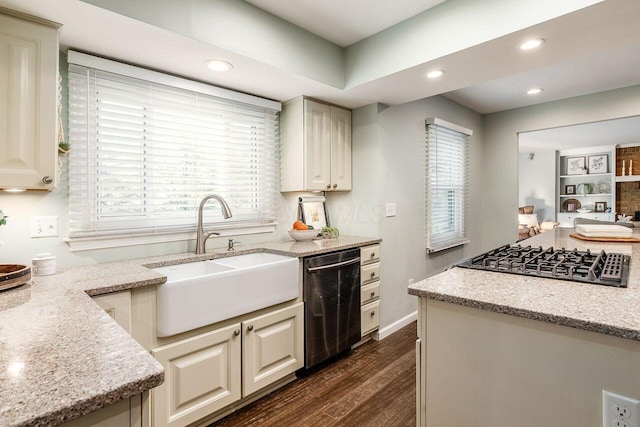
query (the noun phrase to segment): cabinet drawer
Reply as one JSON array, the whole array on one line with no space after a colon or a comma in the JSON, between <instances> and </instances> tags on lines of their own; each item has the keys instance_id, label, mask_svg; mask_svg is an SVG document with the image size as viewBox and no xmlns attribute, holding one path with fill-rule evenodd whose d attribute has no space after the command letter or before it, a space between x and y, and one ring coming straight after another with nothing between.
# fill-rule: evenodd
<instances>
[{"instance_id":1,"label":"cabinet drawer","mask_svg":"<svg viewBox=\"0 0 640 427\"><path fill-rule=\"evenodd\" d=\"M380 286L380 281L378 280L374 282L361 287L361 304L364 304L375 299L379 298Z\"/></svg>"},{"instance_id":2,"label":"cabinet drawer","mask_svg":"<svg viewBox=\"0 0 640 427\"><path fill-rule=\"evenodd\" d=\"M361 284L365 284L379 279L380 275L379 270L380 263L375 263L367 265L361 267Z\"/></svg>"},{"instance_id":3,"label":"cabinet drawer","mask_svg":"<svg viewBox=\"0 0 640 427\"><path fill-rule=\"evenodd\" d=\"M380 301L376 300L363 306L361 309L361 336L363 336L379 327L379 307Z\"/></svg>"},{"instance_id":4,"label":"cabinet drawer","mask_svg":"<svg viewBox=\"0 0 640 427\"><path fill-rule=\"evenodd\" d=\"M370 245L372 246L361 247L361 264L363 265L379 261L380 255L380 245Z\"/></svg>"}]
</instances>

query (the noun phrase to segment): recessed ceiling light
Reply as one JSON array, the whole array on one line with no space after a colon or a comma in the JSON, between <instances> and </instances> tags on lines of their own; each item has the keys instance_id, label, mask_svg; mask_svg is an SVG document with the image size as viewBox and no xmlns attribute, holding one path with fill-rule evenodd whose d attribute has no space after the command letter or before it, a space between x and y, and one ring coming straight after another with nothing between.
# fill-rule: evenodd
<instances>
[{"instance_id":1,"label":"recessed ceiling light","mask_svg":"<svg viewBox=\"0 0 640 427\"><path fill-rule=\"evenodd\" d=\"M526 93L529 95L535 95L540 93L545 89L541 88L531 88L533 89L529 89Z\"/></svg>"},{"instance_id":2,"label":"recessed ceiling light","mask_svg":"<svg viewBox=\"0 0 640 427\"><path fill-rule=\"evenodd\" d=\"M544 39L531 39L521 44L520 47L521 50L529 50L534 49L540 46L544 43Z\"/></svg>"},{"instance_id":3,"label":"recessed ceiling light","mask_svg":"<svg viewBox=\"0 0 640 427\"><path fill-rule=\"evenodd\" d=\"M230 62L222 60L216 59L212 60L206 61L207 67L213 71L220 72L227 71L233 68L233 66Z\"/></svg>"},{"instance_id":4,"label":"recessed ceiling light","mask_svg":"<svg viewBox=\"0 0 640 427\"><path fill-rule=\"evenodd\" d=\"M435 70L428 72L426 76L428 77L426 78L434 79L442 76L445 72L442 70Z\"/></svg>"}]
</instances>

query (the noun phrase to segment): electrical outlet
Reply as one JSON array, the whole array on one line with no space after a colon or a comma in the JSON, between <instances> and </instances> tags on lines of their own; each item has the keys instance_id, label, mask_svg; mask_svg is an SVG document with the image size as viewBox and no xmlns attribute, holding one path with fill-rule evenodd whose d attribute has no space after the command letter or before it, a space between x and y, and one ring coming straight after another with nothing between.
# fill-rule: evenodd
<instances>
[{"instance_id":1,"label":"electrical outlet","mask_svg":"<svg viewBox=\"0 0 640 427\"><path fill-rule=\"evenodd\" d=\"M603 390L603 396L602 400L603 410L603 427L640 427L640 400Z\"/></svg>"},{"instance_id":2,"label":"electrical outlet","mask_svg":"<svg viewBox=\"0 0 640 427\"><path fill-rule=\"evenodd\" d=\"M395 217L397 213L397 210L396 203L387 203L385 207L386 215L386 217Z\"/></svg>"},{"instance_id":3,"label":"electrical outlet","mask_svg":"<svg viewBox=\"0 0 640 427\"><path fill-rule=\"evenodd\" d=\"M58 216L32 216L31 219L31 238L48 237L58 236Z\"/></svg>"}]
</instances>

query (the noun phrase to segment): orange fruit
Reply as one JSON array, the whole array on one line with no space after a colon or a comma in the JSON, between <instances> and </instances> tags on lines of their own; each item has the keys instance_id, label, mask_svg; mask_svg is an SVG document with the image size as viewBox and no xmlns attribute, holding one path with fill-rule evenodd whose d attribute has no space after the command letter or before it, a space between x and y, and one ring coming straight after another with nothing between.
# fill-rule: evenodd
<instances>
[{"instance_id":1,"label":"orange fruit","mask_svg":"<svg viewBox=\"0 0 640 427\"><path fill-rule=\"evenodd\" d=\"M303 222L299 221L295 221L293 224L293 229L296 230L307 230L308 228Z\"/></svg>"}]
</instances>

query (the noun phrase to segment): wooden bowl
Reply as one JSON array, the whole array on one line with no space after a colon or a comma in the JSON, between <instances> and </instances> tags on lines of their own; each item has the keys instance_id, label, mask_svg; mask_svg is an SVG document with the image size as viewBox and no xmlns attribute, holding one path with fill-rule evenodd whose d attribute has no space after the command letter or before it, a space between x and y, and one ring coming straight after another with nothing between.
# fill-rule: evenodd
<instances>
[{"instance_id":1,"label":"wooden bowl","mask_svg":"<svg viewBox=\"0 0 640 427\"><path fill-rule=\"evenodd\" d=\"M31 270L28 266L16 264L0 264L0 291L22 285L31 279Z\"/></svg>"}]
</instances>

